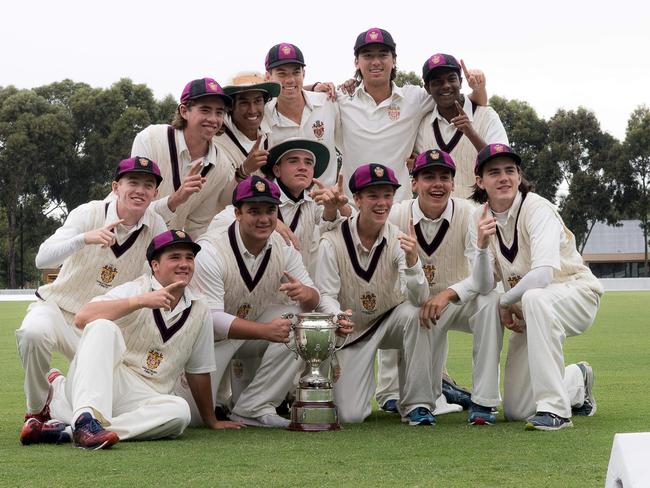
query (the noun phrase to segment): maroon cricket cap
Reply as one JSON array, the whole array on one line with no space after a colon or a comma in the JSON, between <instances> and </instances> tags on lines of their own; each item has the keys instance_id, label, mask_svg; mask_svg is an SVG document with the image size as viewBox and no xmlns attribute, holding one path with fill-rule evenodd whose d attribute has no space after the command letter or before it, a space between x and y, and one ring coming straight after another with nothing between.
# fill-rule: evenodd
<instances>
[{"instance_id":1,"label":"maroon cricket cap","mask_svg":"<svg viewBox=\"0 0 650 488\"><path fill-rule=\"evenodd\" d=\"M360 49L368 45L375 44L380 44L389 47L394 54L397 47L390 33L383 29L374 27L376 28L371 28L359 34L354 45L354 53L356 57Z\"/></svg>"},{"instance_id":2,"label":"maroon cricket cap","mask_svg":"<svg viewBox=\"0 0 650 488\"><path fill-rule=\"evenodd\" d=\"M272 69L282 65L291 63L298 64L305 67L304 57L303 54L299 48L293 44L287 43L281 43L272 47L268 52L265 59L265 65L266 71L270 71Z\"/></svg>"},{"instance_id":3,"label":"maroon cricket cap","mask_svg":"<svg viewBox=\"0 0 650 488\"><path fill-rule=\"evenodd\" d=\"M128 173L141 173L150 174L154 176L156 180L156 186L159 186L163 179L158 165L153 161L144 157L136 156L120 161L114 176L114 181L118 181L123 176Z\"/></svg>"},{"instance_id":4,"label":"maroon cricket cap","mask_svg":"<svg viewBox=\"0 0 650 488\"><path fill-rule=\"evenodd\" d=\"M149 263L151 263L152 259L164 249L170 246L181 244L185 244L190 246L195 255L201 250L201 246L193 241L187 233L181 230L174 230L172 229L159 234L153 238L146 251L146 256Z\"/></svg>"},{"instance_id":5,"label":"maroon cricket cap","mask_svg":"<svg viewBox=\"0 0 650 488\"><path fill-rule=\"evenodd\" d=\"M349 181L349 188L352 193L356 193L369 186L384 185L388 185L392 186L396 189L401 186L398 182L392 169L389 168L377 163L369 163L358 167L352 175Z\"/></svg>"},{"instance_id":6,"label":"maroon cricket cap","mask_svg":"<svg viewBox=\"0 0 650 488\"><path fill-rule=\"evenodd\" d=\"M439 70L444 69L457 71L460 77L461 66L454 56L441 53L436 53L429 57L422 67L422 76L423 80L426 84L434 73Z\"/></svg>"},{"instance_id":7,"label":"maroon cricket cap","mask_svg":"<svg viewBox=\"0 0 650 488\"><path fill-rule=\"evenodd\" d=\"M202 78L200 79L193 80L187 83L181 95L180 103L183 104L189 101L208 96L218 96L224 101L227 107L232 107L232 99L229 95L225 94L221 86L212 78Z\"/></svg>"},{"instance_id":8,"label":"maroon cricket cap","mask_svg":"<svg viewBox=\"0 0 650 488\"><path fill-rule=\"evenodd\" d=\"M508 157L513 160L519 167L521 164L521 157L513 151L512 151L510 147L501 143L490 144L485 147L478 153L475 165L474 172L477 177L480 173L480 170L483 165L492 159L503 156Z\"/></svg>"},{"instance_id":9,"label":"maroon cricket cap","mask_svg":"<svg viewBox=\"0 0 650 488\"><path fill-rule=\"evenodd\" d=\"M416 158L411 174L414 176L424 169L432 167L441 167L449 169L454 177L457 169L454 161L448 153L437 149L433 149L420 153Z\"/></svg>"},{"instance_id":10,"label":"maroon cricket cap","mask_svg":"<svg viewBox=\"0 0 650 488\"><path fill-rule=\"evenodd\" d=\"M236 206L242 203L249 202L264 202L280 205L280 190L277 184L259 176L255 175L251 175L239 183L233 192L232 204Z\"/></svg>"}]
</instances>

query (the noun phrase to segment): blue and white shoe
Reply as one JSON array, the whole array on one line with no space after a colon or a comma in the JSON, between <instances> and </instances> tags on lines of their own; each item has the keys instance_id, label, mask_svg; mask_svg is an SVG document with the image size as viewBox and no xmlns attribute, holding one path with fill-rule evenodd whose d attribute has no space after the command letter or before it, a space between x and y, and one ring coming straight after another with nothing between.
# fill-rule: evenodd
<instances>
[{"instance_id":1,"label":"blue and white shoe","mask_svg":"<svg viewBox=\"0 0 650 488\"><path fill-rule=\"evenodd\" d=\"M398 413L398 400L394 399L390 399L385 402L381 407L382 410L386 412L393 413Z\"/></svg>"},{"instance_id":2,"label":"blue and white shoe","mask_svg":"<svg viewBox=\"0 0 650 488\"><path fill-rule=\"evenodd\" d=\"M525 428L527 430L555 431L560 429L573 427L572 421L569 419L561 417L553 413L547 412L537 412L534 416L530 417L527 422Z\"/></svg>"},{"instance_id":3,"label":"blue and white shoe","mask_svg":"<svg viewBox=\"0 0 650 488\"><path fill-rule=\"evenodd\" d=\"M460 405L466 411L471 405L471 392L457 384L452 378L447 375L443 375L442 384L442 393L449 404L455 404Z\"/></svg>"},{"instance_id":4,"label":"blue and white shoe","mask_svg":"<svg viewBox=\"0 0 650 488\"><path fill-rule=\"evenodd\" d=\"M572 414L579 416L593 416L596 412L597 405L593 394L594 374L592 366L587 362L582 361L576 364L581 371L583 376L585 386L584 397L584 401L581 406L572 408Z\"/></svg>"},{"instance_id":5,"label":"blue and white shoe","mask_svg":"<svg viewBox=\"0 0 650 488\"><path fill-rule=\"evenodd\" d=\"M433 415L427 408L423 407L418 407L413 410L408 414L409 422L409 426L431 425L435 425L436 421Z\"/></svg>"},{"instance_id":6,"label":"blue and white shoe","mask_svg":"<svg viewBox=\"0 0 650 488\"><path fill-rule=\"evenodd\" d=\"M496 417L495 410L491 407L486 407L472 402L469 410L470 414L468 420L469 424L474 425L494 425L496 422Z\"/></svg>"}]
</instances>

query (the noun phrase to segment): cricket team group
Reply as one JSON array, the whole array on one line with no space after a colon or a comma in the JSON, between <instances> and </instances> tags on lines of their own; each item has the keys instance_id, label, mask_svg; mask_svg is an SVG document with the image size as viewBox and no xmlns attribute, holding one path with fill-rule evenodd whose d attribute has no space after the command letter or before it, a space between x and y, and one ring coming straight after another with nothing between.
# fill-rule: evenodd
<instances>
[{"instance_id":1,"label":"cricket team group","mask_svg":"<svg viewBox=\"0 0 650 488\"><path fill-rule=\"evenodd\" d=\"M327 81L304 85L307 61L298 46L281 42L267 51L264 73L239 73L223 87L212 78L194 79L184 87L171 125L150 125L135 136L131 157L117 164L109 197L71 209L63 225L40 246L36 259L38 269L60 268L56 280L39 288L16 335L24 376L27 413L20 434L22 444L71 443L85 449L106 449L119 441L178 437L191 424L219 430L248 426L283 428L290 425L285 413L305 364L287 347L293 328L286 314L316 311L338 316L337 340L342 345L326 368L333 381L333 398L341 423L362 423L372 412L372 400L410 426L433 426L437 415L467 409L469 425L493 425L500 406L507 421L523 420L527 429L552 431L572 426L571 416L595 414L594 371L586 361L565 366L563 352L565 337L581 334L593 324L603 289L577 252L574 238L552 203L536 194L522 173L520 156L511 149L499 116L488 104L484 75L448 54L432 54L422 65L423 86L396 86L396 43L388 31L374 27L359 34L354 44L355 77L337 88ZM471 391L458 387L446 372L448 330L460 330L473 336ZM50 365L53 351L71 361L67 377ZM509 330L502 397L499 366L505 328ZM463 80L472 92L462 94Z\"/></svg>"}]
</instances>

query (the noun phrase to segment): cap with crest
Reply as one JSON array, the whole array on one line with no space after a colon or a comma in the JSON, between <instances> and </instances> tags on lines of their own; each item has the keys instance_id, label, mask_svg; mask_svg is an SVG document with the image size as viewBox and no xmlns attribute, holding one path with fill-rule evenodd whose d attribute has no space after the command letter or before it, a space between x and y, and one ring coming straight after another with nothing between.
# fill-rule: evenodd
<instances>
[{"instance_id":1,"label":"cap with crest","mask_svg":"<svg viewBox=\"0 0 650 488\"><path fill-rule=\"evenodd\" d=\"M209 96L216 96L221 98L228 108L232 105L232 100L230 96L226 94L220 85L213 78L202 78L200 79L193 80L187 83L181 95L180 103L184 104L189 101Z\"/></svg>"},{"instance_id":2,"label":"cap with crest","mask_svg":"<svg viewBox=\"0 0 650 488\"><path fill-rule=\"evenodd\" d=\"M441 70L455 70L460 76L461 66L454 56L441 53L436 53L429 57L425 62L422 69L422 77L425 84L428 83L432 75Z\"/></svg>"},{"instance_id":3,"label":"cap with crest","mask_svg":"<svg viewBox=\"0 0 650 488\"><path fill-rule=\"evenodd\" d=\"M481 167L489 161L498 157L507 157L511 159L519 166L521 165L521 157L513 151L512 151L510 147L505 144L499 143L494 144L490 144L485 147L478 153L474 170L475 175L480 175Z\"/></svg>"},{"instance_id":4,"label":"cap with crest","mask_svg":"<svg viewBox=\"0 0 650 488\"><path fill-rule=\"evenodd\" d=\"M291 63L305 66L304 57L300 49L293 44L287 43L281 43L272 47L268 52L265 61L265 67L267 71L282 65Z\"/></svg>"},{"instance_id":5,"label":"cap with crest","mask_svg":"<svg viewBox=\"0 0 650 488\"><path fill-rule=\"evenodd\" d=\"M356 193L369 186L386 185L390 185L396 189L401 186L398 181L393 170L378 163L370 163L359 166L352 175L349 181L349 188L352 193Z\"/></svg>"},{"instance_id":6,"label":"cap with crest","mask_svg":"<svg viewBox=\"0 0 650 488\"><path fill-rule=\"evenodd\" d=\"M397 47L390 33L383 29L374 27L376 28L371 28L359 34L354 45L354 53L356 57L360 49L368 45L377 44L383 45L389 47L394 54Z\"/></svg>"},{"instance_id":7,"label":"cap with crest","mask_svg":"<svg viewBox=\"0 0 650 488\"><path fill-rule=\"evenodd\" d=\"M242 203L251 202L264 202L280 205L280 190L277 184L259 176L255 175L251 175L240 182L233 192L233 197L232 202L235 207Z\"/></svg>"},{"instance_id":8,"label":"cap with crest","mask_svg":"<svg viewBox=\"0 0 650 488\"><path fill-rule=\"evenodd\" d=\"M122 160L119 163L114 176L114 181L118 181L123 176L128 173L139 173L150 174L154 176L156 180L156 186L159 186L163 179L161 175L161 172L157 164L148 158L137 156Z\"/></svg>"},{"instance_id":9,"label":"cap with crest","mask_svg":"<svg viewBox=\"0 0 650 488\"><path fill-rule=\"evenodd\" d=\"M201 250L201 246L193 241L187 233L181 230L176 230L172 229L159 234L153 238L146 251L146 256L149 263L166 248L171 246L184 244L190 246L195 255Z\"/></svg>"},{"instance_id":10,"label":"cap with crest","mask_svg":"<svg viewBox=\"0 0 650 488\"><path fill-rule=\"evenodd\" d=\"M454 176L456 172L456 166L454 161L448 153L437 149L432 149L421 153L416 157L411 174L415 176L424 169L435 167L440 167L449 169Z\"/></svg>"}]
</instances>

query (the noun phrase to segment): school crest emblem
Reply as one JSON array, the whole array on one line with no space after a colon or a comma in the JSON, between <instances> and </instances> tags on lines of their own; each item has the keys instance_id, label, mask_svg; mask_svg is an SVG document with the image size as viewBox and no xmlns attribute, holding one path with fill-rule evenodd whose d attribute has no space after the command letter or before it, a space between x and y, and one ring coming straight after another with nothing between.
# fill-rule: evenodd
<instances>
[{"instance_id":1,"label":"school crest emblem","mask_svg":"<svg viewBox=\"0 0 650 488\"><path fill-rule=\"evenodd\" d=\"M256 190L259 192L264 192L266 188L264 183L262 181L258 181L255 186Z\"/></svg>"},{"instance_id":2,"label":"school crest emblem","mask_svg":"<svg viewBox=\"0 0 650 488\"><path fill-rule=\"evenodd\" d=\"M423 267L423 271L427 280L427 281L430 286L434 284L435 284L434 280L436 269L435 265L429 264L424 264Z\"/></svg>"},{"instance_id":3,"label":"school crest emblem","mask_svg":"<svg viewBox=\"0 0 650 488\"><path fill-rule=\"evenodd\" d=\"M371 31L369 34L369 36L370 40L375 41L378 39L379 35L380 34L376 31Z\"/></svg>"},{"instance_id":4,"label":"school crest emblem","mask_svg":"<svg viewBox=\"0 0 650 488\"><path fill-rule=\"evenodd\" d=\"M185 232L181 231L176 231L175 233L178 238L183 239L187 236L186 235Z\"/></svg>"},{"instance_id":5,"label":"school crest emblem","mask_svg":"<svg viewBox=\"0 0 650 488\"><path fill-rule=\"evenodd\" d=\"M209 82L208 85L208 89L212 92L218 92L218 85L214 82Z\"/></svg>"},{"instance_id":6,"label":"school crest emblem","mask_svg":"<svg viewBox=\"0 0 650 488\"><path fill-rule=\"evenodd\" d=\"M388 107L388 116L391 121L397 121L400 117L400 108L398 105L392 104Z\"/></svg>"},{"instance_id":7,"label":"school crest emblem","mask_svg":"<svg viewBox=\"0 0 650 488\"><path fill-rule=\"evenodd\" d=\"M498 153L503 152L504 150L504 146L500 144L496 144L494 147L495 152Z\"/></svg>"},{"instance_id":8,"label":"school crest emblem","mask_svg":"<svg viewBox=\"0 0 650 488\"><path fill-rule=\"evenodd\" d=\"M380 167L375 167L374 170L374 174L375 174L377 178L382 178L384 175L384 169Z\"/></svg>"},{"instance_id":9,"label":"school crest emblem","mask_svg":"<svg viewBox=\"0 0 650 488\"><path fill-rule=\"evenodd\" d=\"M315 137L319 140L323 138L325 130L325 126L323 122L319 120L318 120L312 125L312 129Z\"/></svg>"},{"instance_id":10,"label":"school crest emblem","mask_svg":"<svg viewBox=\"0 0 650 488\"><path fill-rule=\"evenodd\" d=\"M291 53L291 48L288 46L283 46L282 49L282 53L286 56L290 55Z\"/></svg>"},{"instance_id":11,"label":"school crest emblem","mask_svg":"<svg viewBox=\"0 0 650 488\"><path fill-rule=\"evenodd\" d=\"M146 369L154 371L158 368L164 357L162 352L153 348L152 350L148 351L146 358Z\"/></svg>"},{"instance_id":12,"label":"school crest emblem","mask_svg":"<svg viewBox=\"0 0 650 488\"><path fill-rule=\"evenodd\" d=\"M435 151L431 151L429 154L431 159L434 160L438 160L440 158L440 154L439 153Z\"/></svg>"},{"instance_id":13,"label":"school crest emblem","mask_svg":"<svg viewBox=\"0 0 650 488\"><path fill-rule=\"evenodd\" d=\"M510 287L511 288L515 287L521 279L522 277L518 275L511 275L507 280Z\"/></svg>"},{"instance_id":14,"label":"school crest emblem","mask_svg":"<svg viewBox=\"0 0 650 488\"><path fill-rule=\"evenodd\" d=\"M143 167L147 167L149 164L149 160L148 160L144 158L140 158L139 160L139 164Z\"/></svg>"},{"instance_id":15,"label":"school crest emblem","mask_svg":"<svg viewBox=\"0 0 650 488\"><path fill-rule=\"evenodd\" d=\"M100 281L101 279L100 285L107 286L111 284L114 280L118 273L118 269L111 265L106 265L102 267L100 274Z\"/></svg>"},{"instance_id":16,"label":"school crest emblem","mask_svg":"<svg viewBox=\"0 0 650 488\"><path fill-rule=\"evenodd\" d=\"M243 362L239 359L233 359L231 363L232 373L234 377L239 379L243 377L244 367Z\"/></svg>"},{"instance_id":17,"label":"school crest emblem","mask_svg":"<svg viewBox=\"0 0 650 488\"><path fill-rule=\"evenodd\" d=\"M247 303L243 303L238 309L236 313L236 316L241 319L246 319L251 309L251 305Z\"/></svg>"},{"instance_id":18,"label":"school crest emblem","mask_svg":"<svg viewBox=\"0 0 650 488\"><path fill-rule=\"evenodd\" d=\"M365 292L361 297L361 304L363 308L363 312L369 314L373 314L376 310L376 294L369 292Z\"/></svg>"},{"instance_id":19,"label":"school crest emblem","mask_svg":"<svg viewBox=\"0 0 650 488\"><path fill-rule=\"evenodd\" d=\"M437 54L435 55L433 55L431 59L433 65L437 65L441 63L441 56Z\"/></svg>"}]
</instances>

